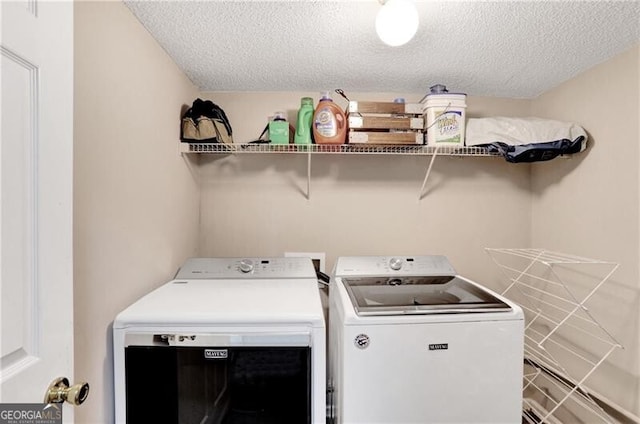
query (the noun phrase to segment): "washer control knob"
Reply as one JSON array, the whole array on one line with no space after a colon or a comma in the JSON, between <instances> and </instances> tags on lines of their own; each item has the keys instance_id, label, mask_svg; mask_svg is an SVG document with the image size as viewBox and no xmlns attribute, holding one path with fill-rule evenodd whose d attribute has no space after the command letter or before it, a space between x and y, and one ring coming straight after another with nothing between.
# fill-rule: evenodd
<instances>
[{"instance_id":1,"label":"washer control knob","mask_svg":"<svg viewBox=\"0 0 640 424\"><path fill-rule=\"evenodd\" d=\"M393 270L397 271L401 269L402 267L403 262L402 259L396 258L392 258L389 263L389 267Z\"/></svg>"},{"instance_id":2,"label":"washer control knob","mask_svg":"<svg viewBox=\"0 0 640 424\"><path fill-rule=\"evenodd\" d=\"M242 273L248 273L254 270L254 264L252 260L248 259L242 259L239 264L239 268Z\"/></svg>"}]
</instances>

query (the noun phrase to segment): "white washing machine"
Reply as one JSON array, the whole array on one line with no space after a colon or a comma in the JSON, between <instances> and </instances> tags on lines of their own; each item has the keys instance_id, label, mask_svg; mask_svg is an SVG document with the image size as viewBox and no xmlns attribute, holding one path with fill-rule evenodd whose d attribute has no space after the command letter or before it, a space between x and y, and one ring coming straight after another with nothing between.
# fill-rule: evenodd
<instances>
[{"instance_id":1,"label":"white washing machine","mask_svg":"<svg viewBox=\"0 0 640 424\"><path fill-rule=\"evenodd\" d=\"M326 350L324 317L319 294L315 268L309 258L195 258L187 261L172 280L140 299L117 316L113 326L114 347L115 423L143 424L150 423L179 424L326 424Z\"/></svg>"},{"instance_id":2,"label":"white washing machine","mask_svg":"<svg viewBox=\"0 0 640 424\"><path fill-rule=\"evenodd\" d=\"M522 310L516 305L476 283L458 275L444 256L415 256L411 257L340 257L336 264L330 288L329 347L329 380L333 418L336 424L422 424L427 423L492 424L521 422L524 323Z\"/></svg>"}]
</instances>

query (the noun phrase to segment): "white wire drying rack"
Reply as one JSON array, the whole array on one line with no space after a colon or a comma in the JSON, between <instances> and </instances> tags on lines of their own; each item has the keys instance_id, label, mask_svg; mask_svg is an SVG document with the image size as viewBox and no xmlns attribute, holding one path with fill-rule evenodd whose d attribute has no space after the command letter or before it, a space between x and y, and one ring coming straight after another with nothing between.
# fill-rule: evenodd
<instances>
[{"instance_id":1,"label":"white wire drying rack","mask_svg":"<svg viewBox=\"0 0 640 424\"><path fill-rule=\"evenodd\" d=\"M217 143L188 143L180 142L180 153L219 154L307 154L307 189L306 198L310 199L311 161L311 157L316 154L365 155L431 156L419 194L419 200L424 197L425 187L437 156L468 157L501 157L498 153L489 152L488 148L482 147L429 146L420 144L404 145L381 145L359 144L325 145L311 144L307 145L287 144L271 144L249 143L245 144L235 143L231 144Z\"/></svg>"},{"instance_id":2,"label":"white wire drying rack","mask_svg":"<svg viewBox=\"0 0 640 424\"><path fill-rule=\"evenodd\" d=\"M590 259L542 249L522 249L486 248L488 253L507 278L508 284L502 295L521 305L525 315L525 367L523 387L523 417L530 423L558 423L575 421L576 415L583 417L584 422L615 422L596 401L584 383L613 351L622 347L610 333L593 317L586 304L619 267L618 263Z\"/></svg>"}]
</instances>

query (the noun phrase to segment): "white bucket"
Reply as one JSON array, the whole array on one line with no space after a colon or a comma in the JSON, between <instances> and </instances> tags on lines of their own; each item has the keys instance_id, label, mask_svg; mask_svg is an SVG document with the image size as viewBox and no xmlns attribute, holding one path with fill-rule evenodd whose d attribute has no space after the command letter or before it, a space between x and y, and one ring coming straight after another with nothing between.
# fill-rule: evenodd
<instances>
[{"instance_id":1,"label":"white bucket","mask_svg":"<svg viewBox=\"0 0 640 424\"><path fill-rule=\"evenodd\" d=\"M431 94L426 97L425 109L427 138L427 145L432 146L464 146L465 128L466 94L444 94Z\"/></svg>"}]
</instances>

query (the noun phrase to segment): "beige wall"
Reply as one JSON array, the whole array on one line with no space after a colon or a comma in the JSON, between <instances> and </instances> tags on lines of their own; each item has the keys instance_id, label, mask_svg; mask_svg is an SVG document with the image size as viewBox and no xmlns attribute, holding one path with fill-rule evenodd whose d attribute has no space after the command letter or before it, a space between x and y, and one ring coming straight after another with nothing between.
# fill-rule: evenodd
<instances>
[{"instance_id":1,"label":"beige wall","mask_svg":"<svg viewBox=\"0 0 640 424\"><path fill-rule=\"evenodd\" d=\"M200 157L202 176L200 253L205 256L268 255L280 256L287 251L327 252L327 269L331 270L336 257L344 255L393 254L446 254L460 272L490 281L496 274L483 247L529 246L531 214L529 164L512 165L499 158L437 158L426 189L427 195L419 201L419 192L430 158L420 157L360 155L313 155L311 163L311 199L306 198L307 157L303 155L247 155ZM225 110L233 127L235 142L245 142L257 138L267 122L267 117L277 110L286 110L293 121L302 96L309 95L317 101L319 93L261 93L203 93ZM469 98L469 116L480 116L485 114L528 115L530 102L525 100ZM387 100L401 95L409 101L419 101L423 94L381 94L347 93L354 100ZM335 101L344 107L347 101L335 97Z\"/></svg>"},{"instance_id":2,"label":"beige wall","mask_svg":"<svg viewBox=\"0 0 640 424\"><path fill-rule=\"evenodd\" d=\"M592 69L532 101L532 113L537 116L577 122L590 132L589 151L571 159L535 164L532 168L532 200L533 204L532 245L598 259L613 261L621 264L609 283L605 284L589 305L592 313L625 346L625 350L615 352L587 383L628 410L640 416L640 351L639 346L640 326L639 237L640 139L639 120L640 116L639 57L640 46Z\"/></svg>"},{"instance_id":3,"label":"beige wall","mask_svg":"<svg viewBox=\"0 0 640 424\"><path fill-rule=\"evenodd\" d=\"M111 324L116 314L142 295L172 276L179 264L196 253L198 224L198 185L185 161L177 152L181 108L197 95L196 89L121 2L75 2L75 127L74 182L75 378L90 382L91 392L85 404L76 410L76 423L113 423L113 394Z\"/></svg>"}]
</instances>

